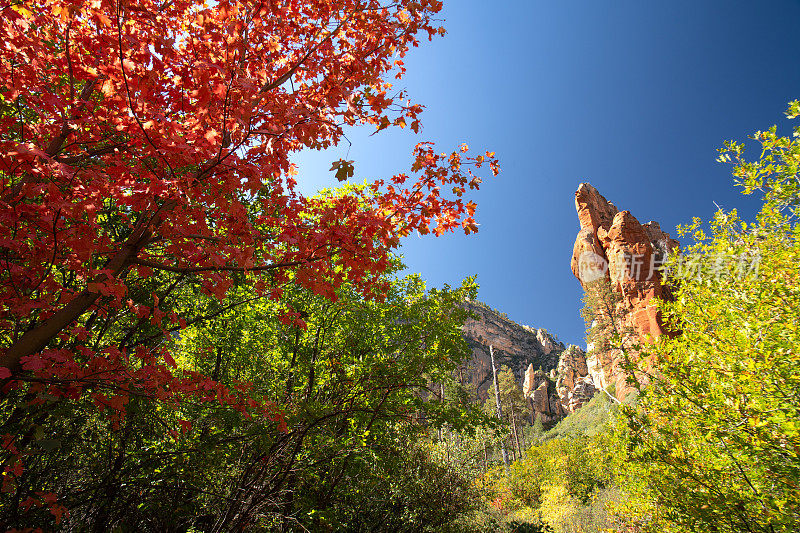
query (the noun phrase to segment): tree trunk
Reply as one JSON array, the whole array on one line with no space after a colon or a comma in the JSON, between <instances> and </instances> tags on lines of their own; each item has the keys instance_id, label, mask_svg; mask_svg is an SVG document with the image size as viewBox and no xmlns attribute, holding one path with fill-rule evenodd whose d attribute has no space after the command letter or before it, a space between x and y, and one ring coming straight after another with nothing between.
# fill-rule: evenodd
<instances>
[{"instance_id":1,"label":"tree trunk","mask_svg":"<svg viewBox=\"0 0 800 533\"><path fill-rule=\"evenodd\" d=\"M503 420L502 411L502 406L501 402L494 357L493 352L493 346L489 345L490 353L490 357L492 366L494 387L496 396L496 400L497 418L501 421ZM506 451L504 439L500 443L504 465L507 471L509 465L508 453Z\"/></svg>"},{"instance_id":2,"label":"tree trunk","mask_svg":"<svg viewBox=\"0 0 800 533\"><path fill-rule=\"evenodd\" d=\"M93 292L87 289L75 296L64 306L34 328L26 332L10 346L0 358L0 366L8 368L13 372L21 369L20 361L22 357L35 354L42 350L65 328L90 308L100 296L100 292ZM137 229L127 240L121 248L104 266L104 270L110 270L113 276L118 277L128 268L141 249L147 245L152 239L152 232L144 226ZM92 282L103 282L109 278L105 273L92 278Z\"/></svg>"},{"instance_id":3,"label":"tree trunk","mask_svg":"<svg viewBox=\"0 0 800 533\"><path fill-rule=\"evenodd\" d=\"M510 401L511 418L513 435L515 440L517 451L517 457L521 458L522 456L518 434L516 419L514 411L514 406L513 401L511 403Z\"/></svg>"}]
</instances>

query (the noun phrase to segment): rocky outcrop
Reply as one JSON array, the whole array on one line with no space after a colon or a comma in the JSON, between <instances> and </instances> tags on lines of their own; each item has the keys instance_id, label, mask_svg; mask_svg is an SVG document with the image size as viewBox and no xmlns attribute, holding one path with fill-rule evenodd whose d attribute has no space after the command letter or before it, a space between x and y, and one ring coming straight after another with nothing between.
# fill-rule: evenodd
<instances>
[{"instance_id":1,"label":"rocky outcrop","mask_svg":"<svg viewBox=\"0 0 800 533\"><path fill-rule=\"evenodd\" d=\"M528 398L531 402L533 406L533 412L538 414L547 416L551 414L549 387L549 380L545 379L535 389Z\"/></svg>"},{"instance_id":2,"label":"rocky outcrop","mask_svg":"<svg viewBox=\"0 0 800 533\"><path fill-rule=\"evenodd\" d=\"M538 418L545 424L557 421L567 414L560 401L555 387L556 369L552 369L549 373L536 369L530 364L526 371L523 386L523 394L528 402L531 414L531 424Z\"/></svg>"},{"instance_id":3,"label":"rocky outcrop","mask_svg":"<svg viewBox=\"0 0 800 533\"><path fill-rule=\"evenodd\" d=\"M536 337L545 355L549 355L553 351L554 347L553 340L545 330L539 329L537 333Z\"/></svg>"},{"instance_id":4,"label":"rocky outcrop","mask_svg":"<svg viewBox=\"0 0 800 533\"><path fill-rule=\"evenodd\" d=\"M584 352L576 346L570 345L562 354L557 368L558 380L558 385L572 390L579 379L588 375L588 370Z\"/></svg>"},{"instance_id":5,"label":"rocky outcrop","mask_svg":"<svg viewBox=\"0 0 800 533\"><path fill-rule=\"evenodd\" d=\"M551 370L549 374L539 370L535 370L531 364L526 371L523 386L523 395L528 399L533 415L532 419L539 418L545 423L556 421L578 409L591 399L598 389L595 385L593 376L589 374L585 352L576 346L570 344L560 355L559 361L556 369Z\"/></svg>"},{"instance_id":6,"label":"rocky outcrop","mask_svg":"<svg viewBox=\"0 0 800 533\"><path fill-rule=\"evenodd\" d=\"M610 384L606 379L601 358L588 347L587 347L586 362L588 374L592 379L594 385L599 389L604 389Z\"/></svg>"},{"instance_id":7,"label":"rocky outcrop","mask_svg":"<svg viewBox=\"0 0 800 533\"><path fill-rule=\"evenodd\" d=\"M530 408L532 423L537 417L545 424L552 424L579 408L591 398L597 389L587 363L586 355L579 347L572 345L566 347L544 329L536 329L513 322L504 315L480 303L470 301L467 306L476 318L467 320L463 327L464 336L472 350L472 357L459 368L460 381L473 390L476 400L485 401L492 379L489 345L493 347L497 368L508 367L513 371Z\"/></svg>"},{"instance_id":8,"label":"rocky outcrop","mask_svg":"<svg viewBox=\"0 0 800 533\"><path fill-rule=\"evenodd\" d=\"M557 370L556 390L563 410L569 413L573 412L591 399L596 390L593 378L589 373L585 352L576 346L571 345L562 353Z\"/></svg>"},{"instance_id":9,"label":"rocky outcrop","mask_svg":"<svg viewBox=\"0 0 800 533\"><path fill-rule=\"evenodd\" d=\"M577 381L574 389L569 394L567 406L567 410L571 413L575 411L590 401L597 391L597 390L590 375L581 378Z\"/></svg>"},{"instance_id":10,"label":"rocky outcrop","mask_svg":"<svg viewBox=\"0 0 800 533\"><path fill-rule=\"evenodd\" d=\"M583 286L602 277L609 279L613 290L621 295L625 322L635 330L641 342L645 342L664 333L663 326L653 299L668 296L662 283L660 268L667 256L677 248L678 243L655 222L641 223L628 211L619 211L615 205L608 201L590 184L582 183L574 196L580 227L574 246L571 264L573 274L578 278ZM622 400L630 390L625 373L620 367L621 353L592 353L587 362L587 373L595 386L604 387L614 383L617 398Z\"/></svg>"},{"instance_id":11,"label":"rocky outcrop","mask_svg":"<svg viewBox=\"0 0 800 533\"><path fill-rule=\"evenodd\" d=\"M566 348L544 329L536 329L513 322L504 315L479 302L470 302L465 305L477 318L467 320L462 328L465 338L472 349L472 357L459 368L460 381L473 391L476 398L482 401L487 398L489 385L493 384L489 350L489 345L493 347L497 367L505 366L512 369L519 384L523 384L526 377L526 370L531 367L541 370L546 373L556 369L560 354Z\"/></svg>"}]
</instances>

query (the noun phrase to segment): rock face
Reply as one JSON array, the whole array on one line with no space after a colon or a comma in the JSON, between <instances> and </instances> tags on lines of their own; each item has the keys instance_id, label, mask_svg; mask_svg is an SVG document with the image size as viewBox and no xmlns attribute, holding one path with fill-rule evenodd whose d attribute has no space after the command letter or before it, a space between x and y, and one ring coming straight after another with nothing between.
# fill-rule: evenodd
<instances>
[{"instance_id":1,"label":"rock face","mask_svg":"<svg viewBox=\"0 0 800 533\"><path fill-rule=\"evenodd\" d=\"M593 376L589 375L585 352L576 346L570 346L562 353L557 370L557 376L556 389L563 411L571 413L590 400L596 391Z\"/></svg>"},{"instance_id":2,"label":"rock face","mask_svg":"<svg viewBox=\"0 0 800 533\"><path fill-rule=\"evenodd\" d=\"M538 329L537 332L536 337L545 355L549 355L554 348L553 340L547 333L544 329Z\"/></svg>"},{"instance_id":3,"label":"rock face","mask_svg":"<svg viewBox=\"0 0 800 533\"><path fill-rule=\"evenodd\" d=\"M585 353L578 346L570 345L561 353L557 368L548 375L530 365L525 374L525 379L523 387L523 395L531 401L532 412L545 423L555 421L578 409L592 398L597 390L593 380L593 376L589 374Z\"/></svg>"},{"instance_id":4,"label":"rock face","mask_svg":"<svg viewBox=\"0 0 800 533\"><path fill-rule=\"evenodd\" d=\"M493 346L496 364L499 370L501 366L510 367L514 373L518 383L523 383L529 366L548 372L557 367L560 353L566 348L543 329L536 329L515 323L500 313L482 304L470 301L466 306L479 318L467 320L463 327L464 336L472 350L472 356L459 370L461 381L472 389L477 399L484 400L488 397L488 389L492 384L492 376L489 347Z\"/></svg>"},{"instance_id":5,"label":"rock face","mask_svg":"<svg viewBox=\"0 0 800 533\"><path fill-rule=\"evenodd\" d=\"M552 368L549 374L539 370L535 370L531 363L525 373L525 380L523 386L523 395L527 400L532 414L531 419L532 424L537 417L544 423L554 422L564 417L568 412L562 405L556 390L555 384L556 370Z\"/></svg>"},{"instance_id":6,"label":"rock face","mask_svg":"<svg viewBox=\"0 0 800 533\"><path fill-rule=\"evenodd\" d=\"M678 243L655 222L641 223L628 211L620 211L588 183L582 183L575 194L575 201L580 227L574 246L571 264L573 273L583 285L602 277L609 279L613 290L622 296L626 322L635 329L641 341L645 342L664 333L663 327L653 299L657 297L664 297L666 292L661 282L660 267L668 254L677 248ZM595 386L602 387L615 383L616 397L622 401L630 390L625 374L620 367L621 354L607 353L592 354L586 361L587 372Z\"/></svg>"},{"instance_id":7,"label":"rock face","mask_svg":"<svg viewBox=\"0 0 800 533\"><path fill-rule=\"evenodd\" d=\"M461 382L471 388L477 400L485 401L492 383L492 377L489 345L493 347L498 371L501 366L511 368L529 405L532 414L531 422L538 418L545 424L553 423L579 408L593 396L597 389L587 364L586 354L579 347L572 345L566 347L544 329L537 329L517 324L498 312L480 303L470 302L466 306L478 317L466 321L463 328L464 336L472 350L472 357L459 370Z\"/></svg>"},{"instance_id":8,"label":"rock face","mask_svg":"<svg viewBox=\"0 0 800 533\"><path fill-rule=\"evenodd\" d=\"M584 351L577 347L572 345L562 353L557 369L558 379L558 387L562 386L571 390L574 388L579 379L588 375L588 370Z\"/></svg>"},{"instance_id":9,"label":"rock face","mask_svg":"<svg viewBox=\"0 0 800 533\"><path fill-rule=\"evenodd\" d=\"M590 401L597 391L590 375L579 379L569 398L568 408L569 412L573 412L581 407Z\"/></svg>"}]
</instances>

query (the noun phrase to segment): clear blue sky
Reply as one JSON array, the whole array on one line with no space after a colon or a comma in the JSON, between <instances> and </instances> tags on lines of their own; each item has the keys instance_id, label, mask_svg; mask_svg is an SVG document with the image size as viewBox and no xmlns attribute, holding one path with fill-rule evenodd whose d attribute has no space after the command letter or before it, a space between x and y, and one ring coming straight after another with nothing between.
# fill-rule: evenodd
<instances>
[{"instance_id":1,"label":"clear blue sky","mask_svg":"<svg viewBox=\"0 0 800 533\"><path fill-rule=\"evenodd\" d=\"M413 100L426 106L420 136L407 131L385 132L372 137L355 132L350 137L354 144L323 153L308 153L299 158L301 185L305 191L336 183L328 169L332 161L345 156L356 161L356 180L387 176L409 169L411 148L418 140L433 140L441 151L449 151L462 141L477 150L494 149L501 161L501 176L487 181L477 197L480 232L473 236L409 237L401 250L410 271L421 272L430 285L457 284L466 276L477 273L481 299L518 322L550 330L564 342L583 345L584 326L579 316L581 290L568 265L578 227L573 194L579 182L589 181L621 209L628 209L641 221L656 220L675 237L675 226L697 216L707 220L716 209L713 202L751 216L758 203L739 194L732 184L729 167L716 163L716 149L727 139L744 140L747 135L776 123L787 133L790 123L782 117L787 101L800 97L800 1L599 1L575 2L446 0L443 15L448 34L412 52L406 62L409 74L399 85L408 89Z\"/></svg>"}]
</instances>

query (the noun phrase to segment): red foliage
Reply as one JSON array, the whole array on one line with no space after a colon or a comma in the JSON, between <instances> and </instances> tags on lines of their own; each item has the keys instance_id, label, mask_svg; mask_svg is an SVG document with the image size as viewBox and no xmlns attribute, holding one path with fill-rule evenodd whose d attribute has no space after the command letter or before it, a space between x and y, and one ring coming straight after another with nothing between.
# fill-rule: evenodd
<instances>
[{"instance_id":1,"label":"red foliage","mask_svg":"<svg viewBox=\"0 0 800 533\"><path fill-rule=\"evenodd\" d=\"M386 78L404 73L402 57L419 39L441 33L433 18L443 5L438 0L260 0L205 2L194 0L33 0L0 2L0 301L0 326L4 331L0 371L6 391L24 382L69 399L88 392L99 407L123 413L128 394L148 395L166 402L188 394L251 412L245 389L232 391L202 375L175 374L169 352L155 344L124 346L103 344L93 319L145 321L166 331L186 327L186 318L160 310L159 301L169 290L157 288L148 307L129 298L157 275L197 276L208 293L223 298L235 273L272 272L271 282L259 288L280 300L279 286L291 277L308 289L333 298L332 288L346 278L369 292L388 263L388 253L410 232L476 231L473 202L464 203L461 196L481 183L466 167L488 164L496 175L495 154L469 158L464 148L447 156L424 143L416 147L411 174L376 181L364 191L331 200L306 198L295 191L297 172L289 157L303 148L324 149L340 142L343 126L370 125L378 130L396 124L418 130L421 106L411 104L402 90L394 95ZM272 406L259 405L257 411L281 421ZM352 172L351 162L341 162L342 176Z\"/></svg>"}]
</instances>

